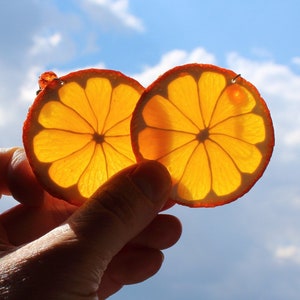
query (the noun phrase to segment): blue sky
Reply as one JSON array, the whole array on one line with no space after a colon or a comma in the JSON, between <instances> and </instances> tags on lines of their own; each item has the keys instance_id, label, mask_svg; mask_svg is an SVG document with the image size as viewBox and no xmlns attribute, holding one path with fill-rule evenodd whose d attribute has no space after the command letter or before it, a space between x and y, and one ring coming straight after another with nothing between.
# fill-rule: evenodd
<instances>
[{"instance_id":1,"label":"blue sky","mask_svg":"<svg viewBox=\"0 0 300 300\"><path fill-rule=\"evenodd\" d=\"M276 134L276 145L270 165L262 178L248 194L234 203L213 209L193 209L177 206L169 210L181 219L183 226L182 238L177 245L166 251L165 264L156 276L142 284L126 287L110 299L207 299L211 300L254 299L275 300L284 299L299 300L300 286L300 189L299 181L300 154L300 60L299 17L300 5L298 0L233 1L165 0L85 0L69 1L13 0L1 5L0 18L0 134L2 147L21 145L22 125L37 90L37 78L41 72L51 69L62 75L74 70L90 67L116 69L139 80L146 86L171 67L190 62L211 63L231 69L256 85L269 106L273 118ZM13 204L12 198L2 197L0 204L1 212Z\"/></svg>"}]
</instances>

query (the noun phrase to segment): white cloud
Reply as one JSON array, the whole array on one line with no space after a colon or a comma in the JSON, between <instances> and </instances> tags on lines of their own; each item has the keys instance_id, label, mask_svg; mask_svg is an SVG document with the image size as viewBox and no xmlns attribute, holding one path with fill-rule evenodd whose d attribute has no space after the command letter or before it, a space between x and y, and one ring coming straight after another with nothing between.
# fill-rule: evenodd
<instances>
[{"instance_id":1,"label":"white cloud","mask_svg":"<svg viewBox=\"0 0 300 300\"><path fill-rule=\"evenodd\" d=\"M130 13L128 0L85 0L81 3L85 9L93 19L102 24L106 27L111 25L118 28L120 23L126 27L140 32L144 31L144 27L142 21L134 15Z\"/></svg>"},{"instance_id":2,"label":"white cloud","mask_svg":"<svg viewBox=\"0 0 300 300\"><path fill-rule=\"evenodd\" d=\"M38 84L38 79L41 73L45 71L42 66L36 66L38 65L30 67L26 74L24 74L24 80L20 86L19 93L19 100L22 101L32 103L34 98L35 98L36 92L39 89Z\"/></svg>"},{"instance_id":3,"label":"white cloud","mask_svg":"<svg viewBox=\"0 0 300 300\"><path fill-rule=\"evenodd\" d=\"M56 32L48 36L34 36L33 39L33 44L29 51L29 54L32 55L36 55L42 53L48 52L49 51L53 51L53 48L57 47L60 42L62 41L62 37L60 33Z\"/></svg>"},{"instance_id":4,"label":"white cloud","mask_svg":"<svg viewBox=\"0 0 300 300\"><path fill-rule=\"evenodd\" d=\"M229 67L233 69L237 72L242 74L246 78L250 81L257 85L260 90L269 95L282 98L285 101L291 101L300 102L300 76L296 74L286 65L279 64L272 61L267 60L263 61L258 61L247 59L243 57L236 53L232 53L228 55L227 63Z\"/></svg>"},{"instance_id":5,"label":"white cloud","mask_svg":"<svg viewBox=\"0 0 300 300\"><path fill-rule=\"evenodd\" d=\"M195 62L211 64L216 64L216 59L214 55L208 52L202 47L198 47L190 52L183 50L176 49L169 52L163 55L159 63L153 66L145 66L142 72L131 76L137 79L142 85L146 86L153 82L157 77L161 75L168 70L176 66L189 63L195 63Z\"/></svg>"},{"instance_id":6,"label":"white cloud","mask_svg":"<svg viewBox=\"0 0 300 300\"><path fill-rule=\"evenodd\" d=\"M284 140L287 145L290 146L299 146L300 144L300 127L299 129L295 129L291 131L290 131L284 136Z\"/></svg>"},{"instance_id":7,"label":"white cloud","mask_svg":"<svg viewBox=\"0 0 300 300\"><path fill-rule=\"evenodd\" d=\"M275 250L275 258L282 262L292 262L298 264L300 264L300 247L293 245L287 245L283 246L278 246Z\"/></svg>"}]
</instances>

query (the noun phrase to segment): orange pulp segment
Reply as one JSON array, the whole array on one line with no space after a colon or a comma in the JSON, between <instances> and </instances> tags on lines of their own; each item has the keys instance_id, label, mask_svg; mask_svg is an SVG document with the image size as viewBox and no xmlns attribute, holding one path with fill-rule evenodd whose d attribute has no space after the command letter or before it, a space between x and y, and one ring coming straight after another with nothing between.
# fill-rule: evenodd
<instances>
[{"instance_id":1,"label":"orange pulp segment","mask_svg":"<svg viewBox=\"0 0 300 300\"><path fill-rule=\"evenodd\" d=\"M144 88L136 81L116 71L108 70L88 69L71 73L58 79L49 82L39 93L30 109L23 128L23 140L26 153L33 170L41 183L52 195L64 199L73 204L80 205L95 192L97 188L116 172L136 162L131 146L130 135L130 123L132 112Z\"/></svg>"},{"instance_id":2,"label":"orange pulp segment","mask_svg":"<svg viewBox=\"0 0 300 300\"><path fill-rule=\"evenodd\" d=\"M172 177L173 181L172 198L175 202L192 207L212 207L225 204L235 200L247 192L263 174L272 154L274 143L274 134L272 122L268 108L255 87L250 83L232 71L210 65L200 64L187 64L168 71L147 88L141 97L134 111L131 125L132 145L137 161L147 160L157 160L166 166Z\"/></svg>"}]
</instances>

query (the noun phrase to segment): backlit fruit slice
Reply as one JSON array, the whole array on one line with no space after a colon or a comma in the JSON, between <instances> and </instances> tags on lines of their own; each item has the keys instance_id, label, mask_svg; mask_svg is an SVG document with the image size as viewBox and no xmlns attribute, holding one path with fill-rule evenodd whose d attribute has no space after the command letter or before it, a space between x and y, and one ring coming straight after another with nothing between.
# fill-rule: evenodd
<instances>
[{"instance_id":1,"label":"backlit fruit slice","mask_svg":"<svg viewBox=\"0 0 300 300\"><path fill-rule=\"evenodd\" d=\"M274 144L274 134L272 122L269 111L264 101L254 86L238 75L231 71L210 65L196 64L187 64L168 71L147 88L141 97L134 111L131 124L132 146L138 162L146 159L157 160L166 166L172 176L173 182L172 198L175 202L192 207L212 207L225 204L235 200L247 192L262 175L270 159Z\"/></svg>"},{"instance_id":2,"label":"backlit fruit slice","mask_svg":"<svg viewBox=\"0 0 300 300\"><path fill-rule=\"evenodd\" d=\"M54 196L64 199L73 204L80 205L95 192L97 188L116 172L136 162L131 146L130 135L130 123L132 112L144 88L136 81L116 71L106 70L88 69L71 73L51 81L39 93L30 109L23 128L23 141L27 156L32 168L41 184Z\"/></svg>"}]
</instances>

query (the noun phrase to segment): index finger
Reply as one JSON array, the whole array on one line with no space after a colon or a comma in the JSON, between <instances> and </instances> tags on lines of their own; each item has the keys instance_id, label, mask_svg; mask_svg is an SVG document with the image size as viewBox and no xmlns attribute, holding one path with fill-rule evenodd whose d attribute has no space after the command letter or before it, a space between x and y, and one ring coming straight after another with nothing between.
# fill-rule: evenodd
<instances>
[{"instance_id":1,"label":"index finger","mask_svg":"<svg viewBox=\"0 0 300 300\"><path fill-rule=\"evenodd\" d=\"M18 148L14 147L15 148L0 148L0 195L6 194L4 195L10 195L9 189L8 186L7 177L9 165L11 161L12 157L14 153Z\"/></svg>"},{"instance_id":2,"label":"index finger","mask_svg":"<svg viewBox=\"0 0 300 300\"><path fill-rule=\"evenodd\" d=\"M21 203L32 206L36 206L41 205L43 201L44 191L37 181L27 160L24 150L21 148L13 147L15 148L0 148L0 194L11 195L18 201Z\"/></svg>"}]
</instances>

